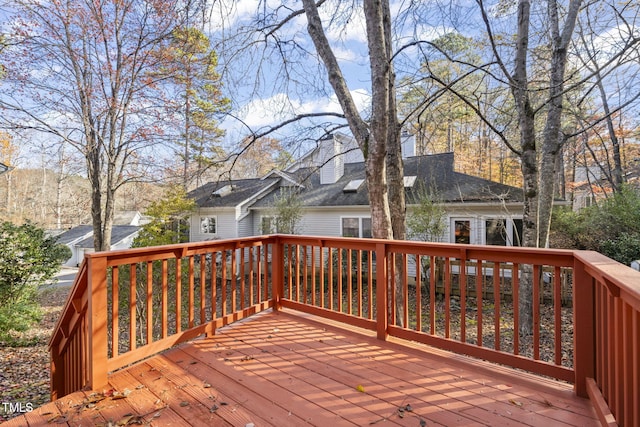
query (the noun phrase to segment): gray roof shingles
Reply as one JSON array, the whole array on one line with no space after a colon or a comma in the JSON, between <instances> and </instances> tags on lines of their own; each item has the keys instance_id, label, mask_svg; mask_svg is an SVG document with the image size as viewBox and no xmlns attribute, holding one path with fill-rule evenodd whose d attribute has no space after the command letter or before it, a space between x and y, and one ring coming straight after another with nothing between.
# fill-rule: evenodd
<instances>
[{"instance_id":1,"label":"gray roof shingles","mask_svg":"<svg viewBox=\"0 0 640 427\"><path fill-rule=\"evenodd\" d=\"M523 202L522 189L454 171L454 153L411 157L404 160L404 176L417 176L415 186L406 189L407 204L415 204L424 192L435 193L440 201L447 203L478 202L495 203L503 201L508 202ZM361 185L357 192L344 192L344 187L352 180L365 179L364 163L344 164L344 174L337 182L330 184L320 184L320 171L313 168L303 168L289 174L304 186L300 191L299 196L303 205L308 207L325 206L367 206L369 202L366 182ZM188 193L200 207L234 207L253 196L278 178L264 179L245 179L210 183ZM273 191L254 203L251 207L271 207L279 192ZM227 184L233 185L233 191L222 197L212 197L213 192Z\"/></svg>"}]
</instances>

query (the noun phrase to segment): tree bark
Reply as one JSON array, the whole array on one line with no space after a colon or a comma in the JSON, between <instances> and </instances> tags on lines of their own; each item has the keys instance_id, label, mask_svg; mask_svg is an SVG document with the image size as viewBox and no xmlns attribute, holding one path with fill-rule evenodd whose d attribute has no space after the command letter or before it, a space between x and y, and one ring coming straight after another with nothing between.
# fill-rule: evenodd
<instances>
[{"instance_id":1,"label":"tree bark","mask_svg":"<svg viewBox=\"0 0 640 427\"><path fill-rule=\"evenodd\" d=\"M548 242L553 204L554 186L554 179L556 171L556 162L558 154L565 140L562 134L561 126L563 110L565 73L568 49L575 26L579 9L581 5L581 0L574 0L570 1L567 15L561 32L558 11L558 3L554 0L548 0L548 17L551 34L552 57L550 66L549 93L549 102L543 137L539 183L538 224L537 247L548 247Z\"/></svg>"}]
</instances>

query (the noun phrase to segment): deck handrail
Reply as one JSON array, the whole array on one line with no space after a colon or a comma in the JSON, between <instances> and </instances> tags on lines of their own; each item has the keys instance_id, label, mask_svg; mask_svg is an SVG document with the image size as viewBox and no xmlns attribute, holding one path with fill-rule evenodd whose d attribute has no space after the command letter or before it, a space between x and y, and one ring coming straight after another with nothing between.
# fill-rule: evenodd
<instances>
[{"instance_id":1,"label":"deck handrail","mask_svg":"<svg viewBox=\"0 0 640 427\"><path fill-rule=\"evenodd\" d=\"M52 400L84 387L99 389L107 385L107 373L198 336L213 336L217 328L269 308L299 310L375 331L379 339L395 336L573 382L578 395L607 403L597 408L604 423L614 418L621 425L640 424L639 348L640 336L640 274L595 252L580 251L309 236L273 235L87 254L49 344L51 352ZM532 283L533 334L526 343L516 333L508 343L509 328L518 330L518 304L505 304L501 291L507 287L514 302L518 301L523 281ZM565 286L573 286L573 360L566 360L562 346L562 316L572 308L562 307L561 296ZM546 327L551 329L552 355L540 350ZM541 328L542 310L550 311L551 324ZM436 283L443 294L441 300L436 294Z\"/></svg>"}]
</instances>

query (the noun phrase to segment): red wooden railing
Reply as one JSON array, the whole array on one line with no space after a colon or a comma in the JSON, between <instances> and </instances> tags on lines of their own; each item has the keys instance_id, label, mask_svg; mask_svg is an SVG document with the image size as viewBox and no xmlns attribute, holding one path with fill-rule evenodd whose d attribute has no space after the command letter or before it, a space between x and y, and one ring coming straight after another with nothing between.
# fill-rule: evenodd
<instances>
[{"instance_id":1,"label":"red wooden railing","mask_svg":"<svg viewBox=\"0 0 640 427\"><path fill-rule=\"evenodd\" d=\"M106 386L108 373L199 335L213 335L219 327L269 308L290 308L375 331L380 339L395 336L572 382L578 395L591 397L604 424L614 419L621 425L640 425L639 347L640 274L594 252L552 250L321 237L276 235L270 236L89 254L79 273L69 299L50 342L53 400L86 386L99 389ZM530 334L514 333L521 328L518 303L528 282L533 290L526 299L531 302L533 320ZM566 294L574 294L567 304Z\"/></svg>"}]
</instances>

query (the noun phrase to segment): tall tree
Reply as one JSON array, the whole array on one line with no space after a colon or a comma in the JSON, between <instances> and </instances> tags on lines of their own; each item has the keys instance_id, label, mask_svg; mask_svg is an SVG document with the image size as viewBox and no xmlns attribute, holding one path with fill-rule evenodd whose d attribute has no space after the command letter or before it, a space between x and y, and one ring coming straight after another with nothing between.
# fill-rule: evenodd
<instances>
[{"instance_id":1,"label":"tall tree","mask_svg":"<svg viewBox=\"0 0 640 427\"><path fill-rule=\"evenodd\" d=\"M167 43L158 54L162 57L162 67L159 74L165 76L167 81L172 88L165 88L167 93L174 92L172 97L165 101L168 107L176 118L176 127L180 132L176 139L177 145L182 148L183 172L182 183L187 190L195 177L200 177L208 167L221 157L222 152L219 146L219 141L224 132L218 126L217 117L228 108L230 101L222 95L220 76L216 70L218 63L217 54L211 47L209 38L199 29L192 27L179 27L174 29ZM195 167L190 166L192 161L196 163Z\"/></svg>"},{"instance_id":2,"label":"tall tree","mask_svg":"<svg viewBox=\"0 0 640 427\"><path fill-rule=\"evenodd\" d=\"M160 151L154 149L157 141L154 136L163 131L163 125L147 96L157 82L150 72L158 67L156 56L152 54L172 31L177 21L176 1L156 0L104 0L97 2L87 0L46 2L34 0L8 1L14 14L6 17L13 31L9 36L18 44L4 50L2 57L7 74L2 83L4 88L0 103L5 113L2 118L6 125L16 128L32 128L46 135L54 135L76 148L85 159L87 175L91 184L91 211L96 250L109 250L116 192L126 181L142 178L139 174L131 172L131 165L140 165L137 171L151 176L151 167L158 163Z\"/></svg>"}]
</instances>

